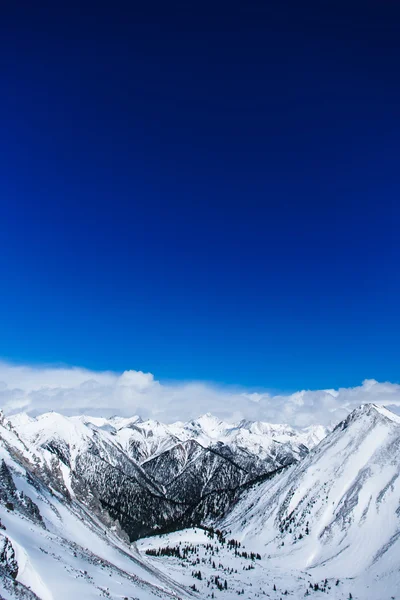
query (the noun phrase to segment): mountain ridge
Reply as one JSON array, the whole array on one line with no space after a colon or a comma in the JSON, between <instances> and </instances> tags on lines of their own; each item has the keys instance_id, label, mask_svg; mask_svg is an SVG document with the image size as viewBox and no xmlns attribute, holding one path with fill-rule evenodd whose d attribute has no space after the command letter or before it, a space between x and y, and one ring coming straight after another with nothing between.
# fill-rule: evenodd
<instances>
[{"instance_id":1,"label":"mountain ridge","mask_svg":"<svg viewBox=\"0 0 400 600\"><path fill-rule=\"evenodd\" d=\"M310 449L304 444L313 441L308 432L297 431L288 426L256 422L244 429L207 414L186 423L179 422L168 425L152 420L143 421L138 417L105 419L100 417L76 416L70 417L51 411L35 417L23 414L8 417L23 439L38 452L45 451L43 460L49 477L57 478L59 487L85 504L108 524L109 519L116 520L131 540L156 532L169 530L184 519L187 526L200 524L199 519L215 518L216 514L226 512L237 495L235 491L267 474L301 459Z\"/></svg>"},{"instance_id":2,"label":"mountain ridge","mask_svg":"<svg viewBox=\"0 0 400 600\"><path fill-rule=\"evenodd\" d=\"M284 574L289 564L294 571L326 582L339 578L347 581L356 598L365 599L365 588L369 589L368 600L384 600L379 584L393 596L400 585L399 556L400 548L400 417L380 405L360 405L315 445L308 448L302 443L311 430L296 431L289 427L257 422L240 422L233 426L206 414L187 423L166 424L142 420L138 417L105 419L85 416L69 417L50 412L35 418L21 414L8 418L0 413L0 551L0 574L5 582L0 594L3 598L37 598L53 600L51 579L44 581L41 563L52 564L53 556L61 556L62 568L71 569L86 591L81 597L91 597L92 581L102 582L104 568L114 578L122 577L130 585L140 585L140 598L166 597L185 598L192 593L152 570L158 564L146 565L146 558L135 553L135 540L157 534L161 550L163 540L178 539L172 532L187 531L190 539L193 527L217 528L222 552L224 535L253 550L266 568ZM146 581L126 578L127 563L120 569L120 551L142 573L156 581L156 588L147 585ZM72 538L80 544L77 554L87 573L89 564L100 564L89 577L77 574L75 557L68 554ZM85 550L78 520L94 544ZM300 588L293 574L286 580L293 590ZM12 591L15 578L21 583L17 596ZM341 600L347 597L341 589L333 596ZM248 598L257 598L248 581ZM50 548L49 557L44 557L39 548ZM27 522L31 523L29 536L24 538ZM96 558L98 544L104 558ZM110 597L119 598L113 587ZM324 583L325 594L332 585ZM263 452L257 450L260 441Z\"/></svg>"},{"instance_id":3,"label":"mountain ridge","mask_svg":"<svg viewBox=\"0 0 400 600\"><path fill-rule=\"evenodd\" d=\"M397 415L376 405L369 404L358 407L299 462L291 466L280 476L249 489L221 522L220 526L230 530L239 540L254 543L259 550L268 554L271 564L282 565L288 562L300 569L311 569L322 576L358 577L370 570L377 578L383 573L400 585L398 555L400 548L400 420Z\"/></svg>"}]
</instances>

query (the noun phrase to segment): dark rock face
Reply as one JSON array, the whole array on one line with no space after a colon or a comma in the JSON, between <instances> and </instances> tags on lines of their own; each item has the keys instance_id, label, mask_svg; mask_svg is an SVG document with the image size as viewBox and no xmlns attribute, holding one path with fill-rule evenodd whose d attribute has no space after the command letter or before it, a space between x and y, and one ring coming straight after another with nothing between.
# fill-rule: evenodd
<instances>
[{"instance_id":1,"label":"dark rock face","mask_svg":"<svg viewBox=\"0 0 400 600\"><path fill-rule=\"evenodd\" d=\"M0 502L9 510L18 510L26 516L37 523L39 523L43 526L43 520L38 507L24 492L17 490L10 470L3 459L0 468Z\"/></svg>"},{"instance_id":2,"label":"dark rock face","mask_svg":"<svg viewBox=\"0 0 400 600\"><path fill-rule=\"evenodd\" d=\"M47 450L59 458L62 463L69 467L71 466L70 458L70 449L67 443L64 440L54 439L43 445L43 448Z\"/></svg>"},{"instance_id":3,"label":"dark rock face","mask_svg":"<svg viewBox=\"0 0 400 600\"><path fill-rule=\"evenodd\" d=\"M14 579L18 576L18 564L15 556L15 552L11 543L7 536L0 535L0 565L4 570L7 573Z\"/></svg>"},{"instance_id":4,"label":"dark rock face","mask_svg":"<svg viewBox=\"0 0 400 600\"><path fill-rule=\"evenodd\" d=\"M185 506L169 500L158 485L152 482L143 470L124 455L118 456L113 464L98 454L89 451L78 457L72 483L74 491L77 497L86 503L90 500L92 508L96 508L100 513L105 512L112 520L117 521L131 540L168 527L176 519L183 513Z\"/></svg>"},{"instance_id":5,"label":"dark rock face","mask_svg":"<svg viewBox=\"0 0 400 600\"><path fill-rule=\"evenodd\" d=\"M233 462L231 458L226 457L211 448L204 448L193 439L180 444L143 464L144 470L158 482L164 486L166 496L174 500L192 504L211 492L237 488L248 479L248 472L242 467Z\"/></svg>"}]
</instances>

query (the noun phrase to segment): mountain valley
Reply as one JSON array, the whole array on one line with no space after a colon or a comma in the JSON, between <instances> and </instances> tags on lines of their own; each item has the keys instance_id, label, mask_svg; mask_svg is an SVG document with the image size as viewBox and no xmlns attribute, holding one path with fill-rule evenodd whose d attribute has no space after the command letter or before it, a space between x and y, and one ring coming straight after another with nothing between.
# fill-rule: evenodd
<instances>
[{"instance_id":1,"label":"mountain valley","mask_svg":"<svg viewBox=\"0 0 400 600\"><path fill-rule=\"evenodd\" d=\"M242 595L247 598L314 595L342 599L350 597L371 600L391 600L400 588L400 476L400 418L381 406L363 405L330 431L318 426L297 431L289 426L246 422L228 424L208 414L187 423L164 424L140 419L68 417L52 412L34 417L22 413L0 419L0 565L2 598L88 598L219 597L227 599Z\"/></svg>"}]
</instances>

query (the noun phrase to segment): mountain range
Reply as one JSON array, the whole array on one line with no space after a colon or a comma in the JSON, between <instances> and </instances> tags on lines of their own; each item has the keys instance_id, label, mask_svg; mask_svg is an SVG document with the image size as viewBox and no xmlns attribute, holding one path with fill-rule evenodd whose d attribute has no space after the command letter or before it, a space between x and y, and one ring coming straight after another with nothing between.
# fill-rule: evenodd
<instances>
[{"instance_id":1,"label":"mountain range","mask_svg":"<svg viewBox=\"0 0 400 600\"><path fill-rule=\"evenodd\" d=\"M306 592L303 582L313 574L325 583L308 582L315 594L330 593L332 597L391 598L400 584L399 572L400 528L400 418L384 408L373 405L359 407L331 431L319 426L301 429L259 422L226 423L208 414L186 423L165 424L152 420L142 421L139 417L102 419L86 416L67 417L53 412L35 417L23 414L0 418L0 598L98 598L211 597L216 593L232 598L243 591L249 599L268 592L273 572L284 581L289 595L301 598ZM189 551L164 550L173 547L197 548L195 564L201 564L205 574L200 580L195 570L196 588L187 582ZM238 545L251 549L252 562L239 566L246 558ZM224 557L224 563L206 558L207 551ZM249 571L259 586L257 592L249 579ZM236 584L220 584L228 575ZM349 591L336 581L346 579Z\"/></svg>"}]
</instances>

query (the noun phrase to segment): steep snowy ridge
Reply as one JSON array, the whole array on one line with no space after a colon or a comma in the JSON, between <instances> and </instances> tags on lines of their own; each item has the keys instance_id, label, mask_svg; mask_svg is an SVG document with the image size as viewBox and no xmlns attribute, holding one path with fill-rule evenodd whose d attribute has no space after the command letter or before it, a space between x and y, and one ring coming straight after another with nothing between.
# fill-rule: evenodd
<instances>
[{"instance_id":1,"label":"steep snowy ridge","mask_svg":"<svg viewBox=\"0 0 400 600\"><path fill-rule=\"evenodd\" d=\"M400 419L389 411L374 405L364 405L354 411L299 463L290 467L286 472L247 491L221 525L241 540L249 540L268 557L272 564L281 566L289 564L300 569L313 569L323 577L362 577L368 569L372 579L385 575L393 590L400 585L400 450Z\"/></svg>"},{"instance_id":2,"label":"steep snowy ridge","mask_svg":"<svg viewBox=\"0 0 400 600\"><path fill-rule=\"evenodd\" d=\"M54 485L55 481L68 490L70 496L83 503L107 525L117 520L131 540L158 527L168 526L183 513L186 507L178 507L165 497L162 487L155 480L150 478L138 463L131 459L121 446L113 433L104 428L104 423L100 429L92 423L85 424L78 419L64 417L55 413L50 413L25 422L19 429L24 438L37 452L41 453L47 468L48 478Z\"/></svg>"},{"instance_id":3,"label":"steep snowy ridge","mask_svg":"<svg viewBox=\"0 0 400 600\"><path fill-rule=\"evenodd\" d=\"M71 598L128 597L139 597L144 599L185 598L188 594L183 588L158 571L141 558L135 547L126 543L118 536L116 528L105 530L101 522L76 500L67 500L56 488L48 486L43 480L47 462L46 450L32 452L13 429L10 423L1 416L0 423L0 597L7 600L19 598L49 600L67 600Z\"/></svg>"}]
</instances>

